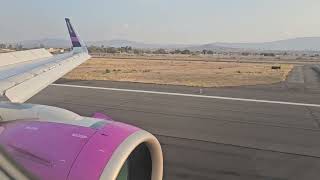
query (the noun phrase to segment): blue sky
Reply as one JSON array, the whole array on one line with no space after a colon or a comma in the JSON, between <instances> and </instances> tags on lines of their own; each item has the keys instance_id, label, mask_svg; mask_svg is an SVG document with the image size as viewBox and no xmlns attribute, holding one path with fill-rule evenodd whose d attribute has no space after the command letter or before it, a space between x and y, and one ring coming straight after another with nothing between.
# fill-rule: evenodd
<instances>
[{"instance_id":1,"label":"blue sky","mask_svg":"<svg viewBox=\"0 0 320 180\"><path fill-rule=\"evenodd\" d=\"M192 43L229 42L259 42L298 37L320 36L320 0L314 0L53 0L30 0L26 1L10 0L0 0L0 20L1 24L0 41L4 42L22 40L47 38L67 38L67 32L64 22L64 17L69 17L84 40L96 40L125 39L153 43L179 43L188 44Z\"/></svg>"}]
</instances>

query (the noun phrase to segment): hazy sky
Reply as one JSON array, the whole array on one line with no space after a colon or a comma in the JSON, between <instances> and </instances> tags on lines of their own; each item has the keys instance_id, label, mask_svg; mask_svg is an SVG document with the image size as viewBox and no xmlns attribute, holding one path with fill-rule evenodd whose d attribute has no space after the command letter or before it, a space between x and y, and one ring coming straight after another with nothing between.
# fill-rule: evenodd
<instances>
[{"instance_id":1,"label":"hazy sky","mask_svg":"<svg viewBox=\"0 0 320 180\"><path fill-rule=\"evenodd\" d=\"M124 39L155 43L198 43L221 42L262 42L296 37L315 36L320 36L320 0L18 0L0 0L0 41L9 41L47 38L67 38L67 32L64 22L64 17L69 17L84 40L97 40Z\"/></svg>"}]
</instances>

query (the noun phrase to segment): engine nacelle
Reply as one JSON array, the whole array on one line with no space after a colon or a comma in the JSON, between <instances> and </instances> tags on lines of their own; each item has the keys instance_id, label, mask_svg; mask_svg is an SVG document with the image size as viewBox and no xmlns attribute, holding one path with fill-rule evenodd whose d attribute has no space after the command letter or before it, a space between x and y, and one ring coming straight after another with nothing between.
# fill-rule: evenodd
<instances>
[{"instance_id":1,"label":"engine nacelle","mask_svg":"<svg viewBox=\"0 0 320 180\"><path fill-rule=\"evenodd\" d=\"M86 117L82 117L72 112L59 108L41 105L0 103L0 114L2 122L0 128L0 144L11 157L19 164L36 177L40 179L82 179L129 180L158 180L162 179L163 169L163 158L160 144L156 138L151 134L139 128L111 120L106 116L97 113L93 118Z\"/></svg>"}]
</instances>

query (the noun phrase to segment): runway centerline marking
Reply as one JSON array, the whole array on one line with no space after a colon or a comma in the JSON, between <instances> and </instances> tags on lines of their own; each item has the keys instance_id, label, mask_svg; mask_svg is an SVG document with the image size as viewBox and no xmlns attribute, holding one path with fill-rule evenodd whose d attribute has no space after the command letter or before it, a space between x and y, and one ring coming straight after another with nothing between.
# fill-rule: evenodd
<instances>
[{"instance_id":1,"label":"runway centerline marking","mask_svg":"<svg viewBox=\"0 0 320 180\"><path fill-rule=\"evenodd\" d=\"M257 99L237 98L232 97L216 96L203 95L191 94L176 93L168 92L155 91L139 90L130 89L110 88L103 87L85 86L78 85L60 84L53 84L50 86L69 87L75 88L90 89L104 90L111 91L129 92L140 93L152 94L165 95L175 96L192 97L200 98L215 99L221 100L240 101L249 102L264 103L273 104L288 105L297 106L312 107L316 107L320 108L320 104L313 104L303 103L291 102L279 101L265 100Z\"/></svg>"}]
</instances>

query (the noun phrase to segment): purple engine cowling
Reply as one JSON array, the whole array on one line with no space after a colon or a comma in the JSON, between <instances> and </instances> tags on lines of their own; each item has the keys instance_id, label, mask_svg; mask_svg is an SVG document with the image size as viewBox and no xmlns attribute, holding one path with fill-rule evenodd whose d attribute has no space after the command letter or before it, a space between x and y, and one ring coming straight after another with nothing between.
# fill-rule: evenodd
<instances>
[{"instance_id":1,"label":"purple engine cowling","mask_svg":"<svg viewBox=\"0 0 320 180\"><path fill-rule=\"evenodd\" d=\"M124 163L128 163L130 168L128 169L127 178L131 180L138 179L162 179L162 153L159 143L145 131L135 127L122 123L113 121L110 117L100 113L96 113L93 117L99 120L89 126L80 126L76 125L36 119L18 120L8 121L1 124L0 129L0 143L16 162L21 165L39 179L52 180L56 180L66 179L75 180L116 179Z\"/></svg>"}]
</instances>

